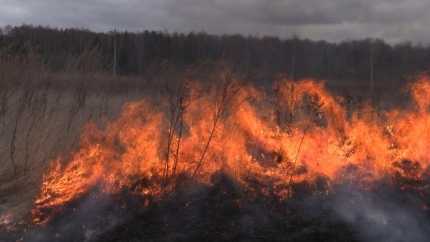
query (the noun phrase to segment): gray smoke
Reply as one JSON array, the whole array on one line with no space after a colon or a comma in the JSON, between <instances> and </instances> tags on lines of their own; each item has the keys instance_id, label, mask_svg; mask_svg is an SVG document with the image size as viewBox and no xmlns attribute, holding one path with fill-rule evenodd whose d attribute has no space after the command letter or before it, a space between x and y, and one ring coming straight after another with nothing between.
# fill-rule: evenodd
<instances>
[{"instance_id":1,"label":"gray smoke","mask_svg":"<svg viewBox=\"0 0 430 242\"><path fill-rule=\"evenodd\" d=\"M388 241L393 242L427 242L430 235L430 223L425 219L423 211L412 207L403 199L396 198L396 194L384 194L385 190L378 193L361 191L350 186L340 190L335 196L333 207L334 211L338 214L341 219L350 224L353 229L357 231L362 240L372 242Z\"/></svg>"},{"instance_id":2,"label":"gray smoke","mask_svg":"<svg viewBox=\"0 0 430 242\"><path fill-rule=\"evenodd\" d=\"M97 191L95 191L78 203L75 208L62 211L63 214L58 215L55 221L47 226L37 226L27 231L22 235L23 241L34 242L56 241L60 242L77 241L81 241L85 242L92 241L99 235L119 224L129 216L125 213L121 214L114 210L118 208L118 206L110 197Z\"/></svg>"}]
</instances>

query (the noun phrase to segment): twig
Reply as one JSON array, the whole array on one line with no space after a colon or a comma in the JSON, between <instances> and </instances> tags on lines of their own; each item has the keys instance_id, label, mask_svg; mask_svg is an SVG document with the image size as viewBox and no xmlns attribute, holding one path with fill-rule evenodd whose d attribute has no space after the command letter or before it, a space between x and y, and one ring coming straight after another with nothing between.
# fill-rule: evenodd
<instances>
[{"instance_id":1,"label":"twig","mask_svg":"<svg viewBox=\"0 0 430 242\"><path fill-rule=\"evenodd\" d=\"M199 169L200 169L204 162L205 157L209 148L211 142L214 136L218 122L220 119L224 111L228 101L229 87L230 87L232 83L228 83L226 79L222 90L222 95L221 100L217 106L216 109L214 116L214 121L208 138L207 143L206 143L200 158L197 163L197 165L193 173L192 172L192 177L195 177L198 173ZM235 91L231 92L235 94Z\"/></svg>"},{"instance_id":2,"label":"twig","mask_svg":"<svg viewBox=\"0 0 430 242\"><path fill-rule=\"evenodd\" d=\"M292 172L291 170L288 184L291 190L291 188L293 180L295 167L299 157L303 143L306 133L307 129L305 129L301 138L298 148L295 158L292 163Z\"/></svg>"}]
</instances>

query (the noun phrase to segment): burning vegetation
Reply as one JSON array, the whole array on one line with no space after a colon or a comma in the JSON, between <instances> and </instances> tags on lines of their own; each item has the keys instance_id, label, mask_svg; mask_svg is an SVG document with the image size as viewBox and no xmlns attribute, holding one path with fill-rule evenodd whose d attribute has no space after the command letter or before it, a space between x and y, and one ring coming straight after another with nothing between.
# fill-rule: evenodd
<instances>
[{"instance_id":1,"label":"burning vegetation","mask_svg":"<svg viewBox=\"0 0 430 242\"><path fill-rule=\"evenodd\" d=\"M405 44L391 46L379 40L350 41L339 43L318 42L296 38L288 40L234 36L188 35L151 32L137 33L96 33L80 30L58 30L40 27L23 26L10 29L0 36L0 154L4 165L0 171L0 241L46 242L201 241L360 241L427 242L430 235L430 76L424 75L412 79L404 79L427 70L430 48ZM246 49L237 47L246 42ZM303 79L314 76L317 80Z\"/></svg>"},{"instance_id":2,"label":"burning vegetation","mask_svg":"<svg viewBox=\"0 0 430 242\"><path fill-rule=\"evenodd\" d=\"M117 197L121 206L128 206L123 195L136 198L140 207L145 208L177 193L190 181L206 186L215 186L219 180L213 177L227 176L249 196L258 199L269 197L279 203L300 195L304 188L323 197L338 190L340 185L349 184L362 191L377 191L383 185L416 194L415 205L425 214L428 209L428 170L430 163L430 79L424 75L408 87L412 103L406 107L381 110L373 108L371 104L352 105L346 99L331 94L324 86L323 82L308 80L293 82L286 80L280 81L270 88L255 87L224 76L223 81L215 85L191 81L183 82L167 90L168 94L159 99L149 98L128 103L123 108L119 117L102 127L89 123L82 132L79 148L52 161L50 168L45 174L32 210L32 221L40 227L49 224L76 202L88 196L104 196ZM231 206L243 206L240 198L233 198Z\"/></svg>"}]
</instances>

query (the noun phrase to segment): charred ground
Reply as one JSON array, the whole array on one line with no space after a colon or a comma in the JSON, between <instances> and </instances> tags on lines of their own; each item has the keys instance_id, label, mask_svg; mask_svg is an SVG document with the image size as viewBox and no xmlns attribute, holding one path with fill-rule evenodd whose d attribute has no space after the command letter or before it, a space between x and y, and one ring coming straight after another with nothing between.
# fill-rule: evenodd
<instances>
[{"instance_id":1,"label":"charred ground","mask_svg":"<svg viewBox=\"0 0 430 242\"><path fill-rule=\"evenodd\" d=\"M428 211L430 190L426 184L427 176L418 180L399 174L404 172L403 168L399 169L400 173L393 177L386 177L369 188L358 187L354 181L347 180L330 188L327 178L319 177L312 183L303 182L292 187L295 196L281 202L276 195L272 197L256 192L262 188L258 185L252 189L242 187L231 177L223 173L214 174L210 185L197 183L188 177L182 177L175 191L167 196L156 200L133 195L125 191L117 196L107 196L95 190L73 203L62 209L62 214L42 228L23 225L2 235L4 241L105 241L221 241L425 241L430 228L428 221L430 215ZM356 168L350 168L350 179L362 179L355 174ZM409 162L405 160L405 166L410 166Z\"/></svg>"}]
</instances>

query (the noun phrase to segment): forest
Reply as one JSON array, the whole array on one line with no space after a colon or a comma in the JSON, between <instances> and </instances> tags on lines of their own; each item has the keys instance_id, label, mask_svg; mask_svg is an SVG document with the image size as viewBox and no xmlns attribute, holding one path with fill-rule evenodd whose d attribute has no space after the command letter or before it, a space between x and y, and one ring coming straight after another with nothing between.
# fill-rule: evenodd
<instances>
[{"instance_id":1,"label":"forest","mask_svg":"<svg viewBox=\"0 0 430 242\"><path fill-rule=\"evenodd\" d=\"M70 70L82 72L109 72L119 75L137 75L150 78L168 69L182 70L199 66L223 63L249 80L260 81L271 81L279 75L287 75L291 79L315 78L340 83L348 82L360 85L368 85L366 81L375 80L376 85L398 85L415 74L427 71L430 63L430 46L416 45L410 43L388 44L378 39L369 39L345 41L338 43L301 39L299 35L286 40L277 37L229 35L217 36L199 32L185 34L154 31L145 31L136 33L115 31L107 33L98 33L83 29L58 29L38 26L24 25L17 27L6 27L2 29L0 37L0 54L2 59L31 54L37 55L41 62L53 71Z\"/></svg>"},{"instance_id":2,"label":"forest","mask_svg":"<svg viewBox=\"0 0 430 242\"><path fill-rule=\"evenodd\" d=\"M182 33L153 31L131 32L120 31L98 32L82 29L67 29L27 25L2 27L0 37L0 217L0 241L58 242L189 241L361 241L426 242L430 233L430 155L428 150L430 115L430 46L408 43L391 44L378 39L353 40L340 42L315 41L295 36L287 39L265 36L215 35L200 32Z\"/></svg>"}]
</instances>

